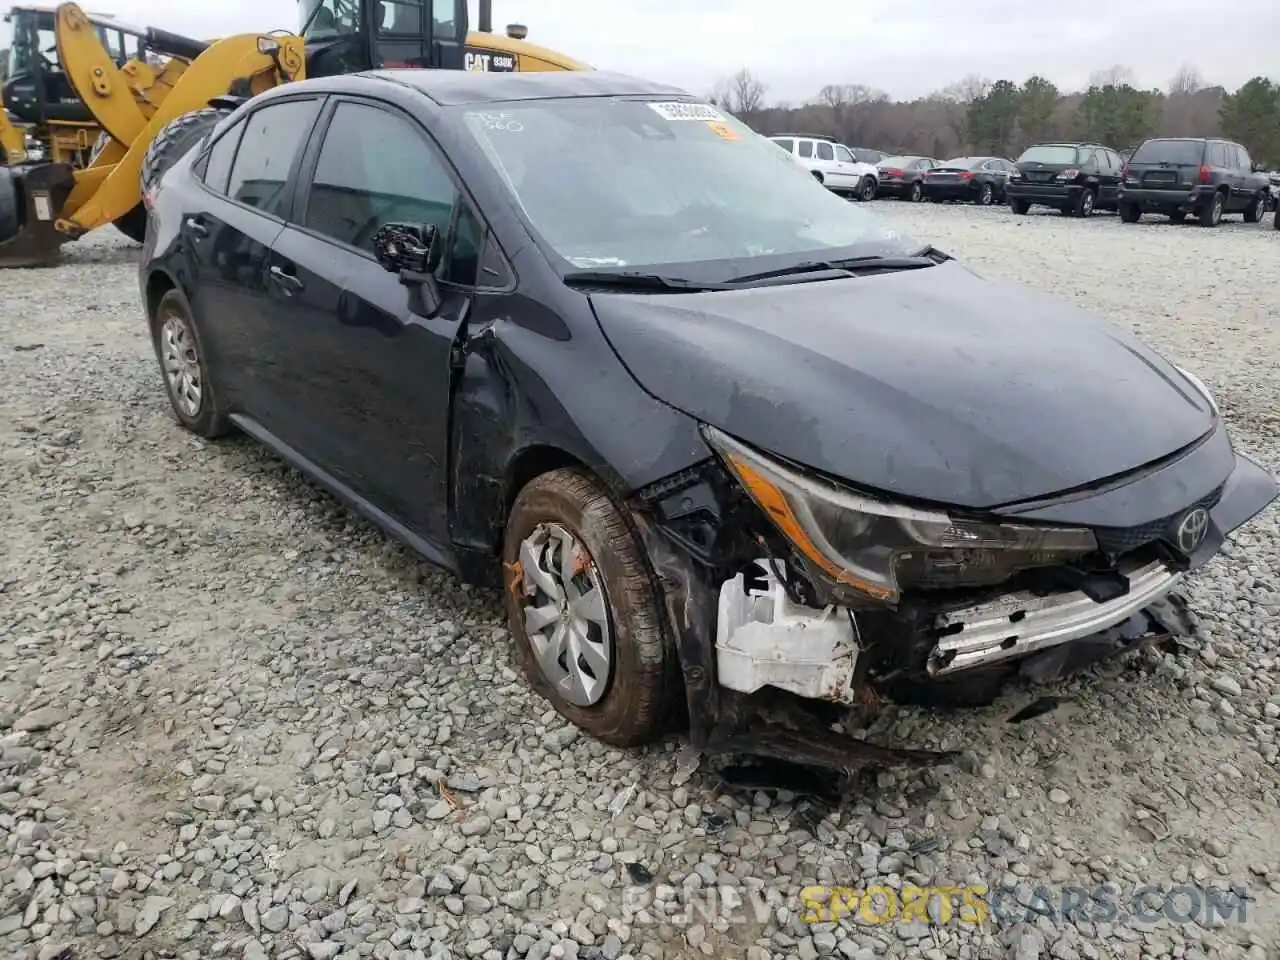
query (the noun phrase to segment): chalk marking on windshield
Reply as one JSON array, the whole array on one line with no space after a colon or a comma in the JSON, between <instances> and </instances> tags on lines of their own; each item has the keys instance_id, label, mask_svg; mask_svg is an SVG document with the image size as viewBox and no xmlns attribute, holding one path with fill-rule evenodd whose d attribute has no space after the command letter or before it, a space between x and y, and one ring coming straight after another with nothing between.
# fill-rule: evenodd
<instances>
[{"instance_id":1,"label":"chalk marking on windshield","mask_svg":"<svg viewBox=\"0 0 1280 960\"><path fill-rule=\"evenodd\" d=\"M719 122L723 123L726 119L724 115L709 105L701 103L677 102L648 102L648 106L662 117L670 121L688 121Z\"/></svg>"},{"instance_id":2,"label":"chalk marking on windshield","mask_svg":"<svg viewBox=\"0 0 1280 960\"><path fill-rule=\"evenodd\" d=\"M523 122L505 113L495 112L475 112L470 115L487 130L492 131L517 133L524 131Z\"/></svg>"}]
</instances>

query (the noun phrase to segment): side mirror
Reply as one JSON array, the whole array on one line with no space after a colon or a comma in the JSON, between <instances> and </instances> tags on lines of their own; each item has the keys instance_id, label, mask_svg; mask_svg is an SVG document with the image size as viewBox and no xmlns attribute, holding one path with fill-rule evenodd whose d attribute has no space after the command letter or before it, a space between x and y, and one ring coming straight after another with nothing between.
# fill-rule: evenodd
<instances>
[{"instance_id":1,"label":"side mirror","mask_svg":"<svg viewBox=\"0 0 1280 960\"><path fill-rule=\"evenodd\" d=\"M409 288L411 309L423 317L432 317L439 310L441 299L434 275L441 253L438 228L431 224L387 223L374 232L373 240L377 261L389 272L399 274L400 282Z\"/></svg>"}]
</instances>

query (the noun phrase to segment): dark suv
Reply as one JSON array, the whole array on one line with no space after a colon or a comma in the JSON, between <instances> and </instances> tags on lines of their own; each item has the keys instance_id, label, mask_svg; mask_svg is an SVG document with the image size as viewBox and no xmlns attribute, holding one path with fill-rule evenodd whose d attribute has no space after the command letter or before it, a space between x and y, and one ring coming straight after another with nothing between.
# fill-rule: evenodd
<instances>
[{"instance_id":1,"label":"dark suv","mask_svg":"<svg viewBox=\"0 0 1280 960\"><path fill-rule=\"evenodd\" d=\"M1137 147L1125 166L1119 206L1121 216L1125 223L1137 222L1144 212L1161 213L1180 223L1191 212L1203 226L1216 226L1225 213L1242 213L1246 222L1258 222L1267 208L1271 182L1264 173L1258 172L1244 147L1232 141L1204 138L1157 138L1146 140Z\"/></svg>"},{"instance_id":2,"label":"dark suv","mask_svg":"<svg viewBox=\"0 0 1280 960\"><path fill-rule=\"evenodd\" d=\"M1013 213L1025 215L1033 204L1055 207L1066 213L1083 217L1089 216L1097 209L1115 210L1123 163L1117 151L1104 145L1093 143L1044 143L1031 146L1014 162L1018 170L1011 175L1005 189Z\"/></svg>"}]
</instances>

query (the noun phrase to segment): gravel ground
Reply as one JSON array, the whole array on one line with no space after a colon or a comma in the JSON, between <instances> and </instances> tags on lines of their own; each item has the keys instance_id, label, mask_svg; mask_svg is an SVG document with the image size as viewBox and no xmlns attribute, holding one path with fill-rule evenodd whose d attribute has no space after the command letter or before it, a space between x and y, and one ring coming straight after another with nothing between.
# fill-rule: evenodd
<instances>
[{"instance_id":1,"label":"gravel ground","mask_svg":"<svg viewBox=\"0 0 1280 960\"><path fill-rule=\"evenodd\" d=\"M888 708L871 731L879 741L966 750L956 767L881 775L860 798L833 812L802 798L736 792L690 764L678 740L644 751L618 752L580 736L526 690L509 665L498 600L429 569L244 439L207 446L171 421L137 307L134 247L107 230L71 247L57 270L0 274L0 508L5 539L0 585L0 957L373 958L772 957L1275 957L1280 937L1280 629L1280 533L1274 508L1256 521L1189 588L1204 636L1179 655L1144 652L1048 690L1065 702L1035 720L1006 721L1043 692L1013 688L993 707L957 715ZM1280 471L1280 318L1274 305L1280 240L1270 225L1126 226L1105 214L1092 221L884 201L875 210L983 269L1042 287L1103 311L1199 374L1217 394L1241 447ZM999 908L977 924L973 912L871 922L885 908L873 898L833 921L809 924L797 892L805 885L890 888L984 885ZM1228 916L1209 916L1209 888L1242 892ZM1086 892L1113 897L1062 920L1061 909ZM1156 891L1138 914L1131 896L1144 885Z\"/></svg>"}]
</instances>

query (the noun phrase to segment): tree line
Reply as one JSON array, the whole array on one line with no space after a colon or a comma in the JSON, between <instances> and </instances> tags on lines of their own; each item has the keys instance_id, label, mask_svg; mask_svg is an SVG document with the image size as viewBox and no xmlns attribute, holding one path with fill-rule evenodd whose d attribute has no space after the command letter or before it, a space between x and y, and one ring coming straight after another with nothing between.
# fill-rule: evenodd
<instances>
[{"instance_id":1,"label":"tree line","mask_svg":"<svg viewBox=\"0 0 1280 960\"><path fill-rule=\"evenodd\" d=\"M908 101L894 101L883 91L861 84L830 84L822 87L814 98L800 105L767 102L767 86L746 67L717 84L710 96L715 103L766 135L787 132L806 132L831 136L851 146L944 159L970 153L1014 158L1030 144L1055 139L1088 139L1125 151L1148 136L1223 136L1244 144L1254 159L1274 169L1280 167L1280 83L1258 75L1234 91L1206 84L1193 66L1182 67L1164 90L1140 88L1129 68L1117 66L1095 73L1084 91L1064 92L1043 76L1032 76L1020 83L972 74L928 96Z\"/></svg>"}]
</instances>

